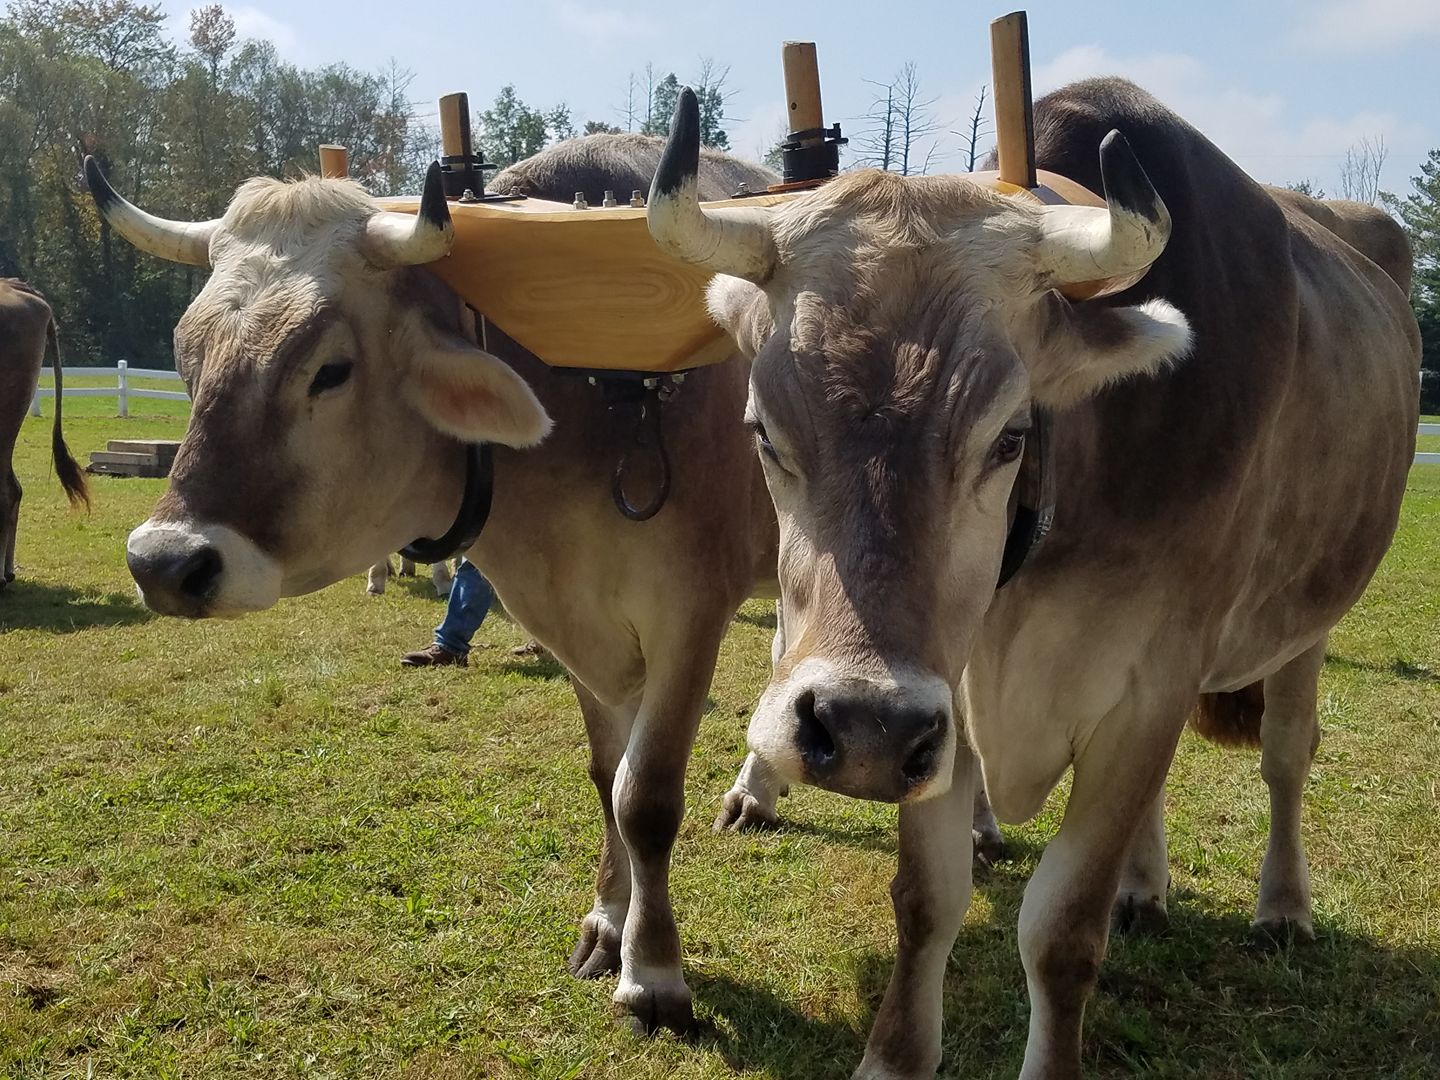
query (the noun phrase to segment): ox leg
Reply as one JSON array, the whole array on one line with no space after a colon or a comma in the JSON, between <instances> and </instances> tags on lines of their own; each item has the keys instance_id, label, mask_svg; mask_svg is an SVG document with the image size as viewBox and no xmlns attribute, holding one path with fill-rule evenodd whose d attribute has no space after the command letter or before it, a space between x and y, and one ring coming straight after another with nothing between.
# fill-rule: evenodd
<instances>
[{"instance_id":1,"label":"ox leg","mask_svg":"<svg viewBox=\"0 0 1440 1080\"><path fill-rule=\"evenodd\" d=\"M4 483L0 485L0 588L15 579L15 554L18 531L19 511L22 493L21 486L13 469L9 469Z\"/></svg>"},{"instance_id":2,"label":"ox leg","mask_svg":"<svg viewBox=\"0 0 1440 1080\"><path fill-rule=\"evenodd\" d=\"M1102 720L1074 764L1072 791L1059 832L1046 850L1024 894L1019 921L1019 944L1031 1002L1028 1038L1021 1080L1077 1080L1081 1075L1081 1037L1085 1006L1097 981L1123 864L1135 832L1159 795L1184 721L1186 703L1170 701L1162 708L1139 710L1139 703L1126 702Z\"/></svg>"},{"instance_id":3,"label":"ox leg","mask_svg":"<svg viewBox=\"0 0 1440 1080\"><path fill-rule=\"evenodd\" d=\"M788 786L752 752L747 757L734 783L722 800L722 807L712 827L718 832L728 830L741 831L773 828L779 824L777 809L778 798L788 793ZM786 650L782 603L776 600L776 630L772 642L772 669L778 665Z\"/></svg>"},{"instance_id":4,"label":"ox leg","mask_svg":"<svg viewBox=\"0 0 1440 1080\"><path fill-rule=\"evenodd\" d=\"M977 759L975 765L976 770L972 833L975 861L982 866L988 867L1004 858L1006 853L1005 842L987 796Z\"/></svg>"},{"instance_id":5,"label":"ox leg","mask_svg":"<svg viewBox=\"0 0 1440 1080\"><path fill-rule=\"evenodd\" d=\"M388 557L385 561L372 565L367 573L367 594L376 596L384 594L387 579L393 571Z\"/></svg>"},{"instance_id":6,"label":"ox leg","mask_svg":"<svg viewBox=\"0 0 1440 1080\"><path fill-rule=\"evenodd\" d=\"M713 825L715 831L741 831L775 828L779 823L776 805L779 797L789 792L788 788L777 774L754 753L749 753L731 788L722 799L722 807Z\"/></svg>"},{"instance_id":7,"label":"ox leg","mask_svg":"<svg viewBox=\"0 0 1440 1080\"><path fill-rule=\"evenodd\" d=\"M978 772L972 753L962 740L957 752L952 788L945 794L922 802L902 804L899 814L899 850L897 870L891 889L898 935L896 964L867 1042L866 1054L853 1080L921 1080L934 1076L941 1059L942 995L944 970L969 906L972 886L972 853L960 839L971 836L975 783Z\"/></svg>"},{"instance_id":8,"label":"ox leg","mask_svg":"<svg viewBox=\"0 0 1440 1080\"><path fill-rule=\"evenodd\" d=\"M414 577L416 574L416 565L414 561L408 558L402 556L400 560L400 565L398 573L399 577Z\"/></svg>"},{"instance_id":9,"label":"ox leg","mask_svg":"<svg viewBox=\"0 0 1440 1080\"><path fill-rule=\"evenodd\" d=\"M632 896L623 935L621 973L614 995L617 1014L638 1032L651 1033L663 1027L683 1032L693 1029L692 996L682 974L680 940L670 900L668 883L671 852L683 818L685 771L725 625L706 625L702 613L683 613L692 615L688 645L683 634L659 632L656 637L672 643L662 655L675 658L670 666L651 665L636 721L615 778L614 795L617 823L630 857Z\"/></svg>"},{"instance_id":10,"label":"ox leg","mask_svg":"<svg viewBox=\"0 0 1440 1080\"><path fill-rule=\"evenodd\" d=\"M1268 843L1261 870L1255 932L1278 941L1314 940L1308 868L1301 835L1302 794L1320 738L1317 707L1318 679L1324 660L1327 638L1322 640L1264 680L1265 704L1261 727L1262 755L1261 774L1269 790L1271 816Z\"/></svg>"},{"instance_id":11,"label":"ox leg","mask_svg":"<svg viewBox=\"0 0 1440 1080\"><path fill-rule=\"evenodd\" d=\"M438 598L447 599L453 583L453 576L448 561L442 561L431 564L431 579Z\"/></svg>"},{"instance_id":12,"label":"ox leg","mask_svg":"<svg viewBox=\"0 0 1440 1080\"><path fill-rule=\"evenodd\" d=\"M1170 881L1164 811L1163 785L1146 812L1132 841L1122 871L1120 884L1112 914L1112 930L1124 932L1156 933L1169 927L1167 898Z\"/></svg>"},{"instance_id":13,"label":"ox leg","mask_svg":"<svg viewBox=\"0 0 1440 1080\"><path fill-rule=\"evenodd\" d=\"M621 963L621 942L631 895L630 859L617 824L612 795L616 773L635 719L635 707L609 708L598 701L578 680L571 679L585 721L590 751L589 773L598 793L604 817L604 833L596 881L596 896L591 910L582 921L579 939L568 961L569 971L578 978L589 979L617 972Z\"/></svg>"}]
</instances>

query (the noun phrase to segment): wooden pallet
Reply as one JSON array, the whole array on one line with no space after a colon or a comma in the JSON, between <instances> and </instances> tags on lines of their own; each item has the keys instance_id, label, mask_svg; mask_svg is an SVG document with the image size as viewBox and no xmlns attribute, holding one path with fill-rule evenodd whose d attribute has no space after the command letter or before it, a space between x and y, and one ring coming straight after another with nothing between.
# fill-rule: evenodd
<instances>
[{"instance_id":1,"label":"wooden pallet","mask_svg":"<svg viewBox=\"0 0 1440 1080\"><path fill-rule=\"evenodd\" d=\"M156 478L167 477L179 447L179 441L159 440L120 440L109 440L106 450L91 453L87 471L94 474Z\"/></svg>"}]
</instances>

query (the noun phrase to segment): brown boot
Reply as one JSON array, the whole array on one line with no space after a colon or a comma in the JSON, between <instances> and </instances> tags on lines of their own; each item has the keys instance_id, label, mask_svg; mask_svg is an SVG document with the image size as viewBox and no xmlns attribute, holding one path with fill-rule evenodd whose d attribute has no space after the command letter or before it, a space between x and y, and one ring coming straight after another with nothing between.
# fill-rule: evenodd
<instances>
[{"instance_id":1,"label":"brown boot","mask_svg":"<svg viewBox=\"0 0 1440 1080\"><path fill-rule=\"evenodd\" d=\"M452 665L462 667L468 667L468 657L464 654L452 652L437 643L435 643L422 650L409 653L402 657L401 664L407 667L446 666Z\"/></svg>"}]
</instances>

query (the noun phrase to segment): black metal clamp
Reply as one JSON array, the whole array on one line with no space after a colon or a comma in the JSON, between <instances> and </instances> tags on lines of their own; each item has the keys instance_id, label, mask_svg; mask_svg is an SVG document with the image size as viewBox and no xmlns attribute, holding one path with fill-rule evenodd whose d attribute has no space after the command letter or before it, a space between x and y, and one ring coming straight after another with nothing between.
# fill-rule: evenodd
<instances>
[{"instance_id":1,"label":"black metal clamp","mask_svg":"<svg viewBox=\"0 0 1440 1080\"><path fill-rule=\"evenodd\" d=\"M839 173L839 147L848 143L848 139L842 137L839 123L829 128L820 127L790 133L781 145L783 165L783 181L786 185L827 179Z\"/></svg>"}]
</instances>

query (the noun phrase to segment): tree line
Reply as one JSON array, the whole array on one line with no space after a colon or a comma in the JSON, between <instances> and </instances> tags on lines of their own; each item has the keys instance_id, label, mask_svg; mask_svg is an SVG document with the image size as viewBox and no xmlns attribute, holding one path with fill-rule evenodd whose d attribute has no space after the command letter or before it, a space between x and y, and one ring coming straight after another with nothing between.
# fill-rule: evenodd
<instances>
[{"instance_id":1,"label":"tree line","mask_svg":"<svg viewBox=\"0 0 1440 1080\"><path fill-rule=\"evenodd\" d=\"M0 275L26 278L49 297L76 361L109 364L123 358L164 367L173 325L203 283L204 271L149 259L111 236L84 191L81 160L93 153L121 195L161 215L187 220L217 217L239 184L253 175L294 176L316 170L318 144L337 141L349 149L352 175L378 196L414 192L438 145L438 133L416 111L408 95L414 75L393 62L382 72L365 72L342 63L307 69L283 60L270 42L239 39L234 21L218 3L193 10L184 42L170 40L160 4L120 0L13 0L0 22ZM510 85L473 117L476 136L489 161L505 166L562 139L608 131L664 135L683 81L674 73L651 66L629 76L622 100L605 109L612 119L579 120L565 101L543 106L525 102ZM1351 148L1341 171L1342 196L1383 203L1406 226L1416 253L1415 306L1425 348L1424 409L1440 413L1440 150L1433 151L1403 198L1379 190L1379 173L1388 152L1382 140L1365 140ZM847 164L910 173L924 173L938 161L937 141L947 129L911 62L887 80L873 81L874 103L852 132ZM727 150L728 69L706 59L688 81L699 97L703 143ZM953 132L961 147L958 167L975 168L989 147L983 86L970 113ZM778 169L783 131L776 131L765 161ZM1323 195L1304 181L1295 187Z\"/></svg>"},{"instance_id":2,"label":"tree line","mask_svg":"<svg viewBox=\"0 0 1440 1080\"><path fill-rule=\"evenodd\" d=\"M189 220L219 217L239 183L255 175L292 177L316 170L318 144L336 142L349 149L351 175L378 196L415 192L439 145L439 133L417 113L408 95L414 75L394 63L381 72L365 72L342 63L307 69L284 61L270 42L240 39L234 21L219 4L192 10L184 42L171 41L161 5L130 0L14 0L0 22L0 276L22 277L43 291L55 309L70 354L79 362L110 364L121 358L166 367L172 327L204 281L204 271L147 258L113 236L94 211L83 182L82 158L94 155L120 194L159 215ZM502 167L580 132L567 103L535 108L507 86L473 118L476 137L488 160ZM682 81L652 67L631 80L626 129L664 135ZM706 61L694 83L701 94L703 141L725 149L726 70ZM623 130L599 120L581 124L583 133Z\"/></svg>"}]
</instances>

